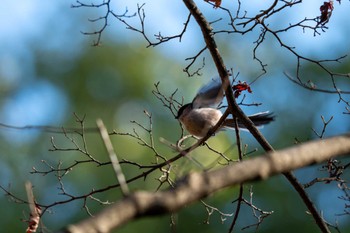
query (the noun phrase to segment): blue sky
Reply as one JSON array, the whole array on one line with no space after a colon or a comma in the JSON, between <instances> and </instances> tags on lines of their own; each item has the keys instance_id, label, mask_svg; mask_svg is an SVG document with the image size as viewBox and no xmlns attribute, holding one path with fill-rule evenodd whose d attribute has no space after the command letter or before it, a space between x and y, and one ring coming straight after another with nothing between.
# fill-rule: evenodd
<instances>
[{"instance_id":1,"label":"blue sky","mask_svg":"<svg viewBox=\"0 0 350 233\"><path fill-rule=\"evenodd\" d=\"M0 121L17 125L38 124L59 124L63 118L60 116L52 117L55 113L54 109L42 107L62 104L62 115L66 114L68 109L63 90L58 89L49 83L36 83L35 79L44 77L37 77L34 69L33 48L38 46L41 51L53 51L57 54L65 55L66 59L76 56L86 46L91 44L94 38L82 35L80 31L90 31L98 28L98 24L90 23L88 19L103 15L103 9L90 9L86 8L74 9L69 7L76 2L60 1L16 1L4 0L0 12L0 19L2 23L2 35L0 39L0 44L4 45L0 54L0 77L3 89L10 91L21 85L17 92L8 97L0 110ZM295 46L302 55L321 58L334 58L345 54L349 51L348 40L350 32L347 16L350 11L350 4L345 1L340 5L335 1L335 9L328 25L329 29L320 36L313 37L311 32L301 33L299 28L283 38L290 46ZM146 25L149 37L161 31L163 35L170 35L181 30L188 13L181 1L170 0L172 1L147 1L144 8L146 12ZM165 55L186 65L185 58L192 55L204 46L202 38L198 38L198 29L194 23L193 30L188 30L183 39L180 49L176 46L178 42L174 41L156 48ZM271 25L277 27L307 17L311 18L319 15L319 7L324 1L311 0L296 7L294 11L289 11L285 14L277 14ZM256 39L257 34L253 33L247 37L247 42L237 40L227 47L237 52L241 59L229 60L227 66L232 67L241 73L242 79L246 79L245 72L251 71L252 53L247 48L246 43ZM125 26L111 17L109 25L102 38L102 43L107 37L120 43L130 44L136 41L143 41L141 35L131 31L125 30ZM136 11L138 1L131 0L129 1L116 1L111 4L116 13L123 13L127 8L131 14ZM281 76L284 68L277 67L274 60L280 57L268 57L270 44L261 46L260 53L265 55L270 68L278 70L272 75ZM216 13L220 10L215 10L205 2L197 1L199 6L210 19L217 19ZM253 0L246 6L250 13L267 6L260 1ZM253 87L264 101L268 102L271 94L266 95L258 84ZM343 128L339 127L346 118L342 116L336 120L340 122L334 125L335 130L334 134L341 132ZM330 101L329 107L338 111L339 104L335 104L336 97L327 98L325 100ZM215 69L208 61L205 75L215 75ZM223 7L233 8L237 7L234 1L227 1L223 0ZM35 98L39 88L41 92L45 94L45 98ZM280 78L276 79L277 85L286 85L278 82L289 82ZM294 58L284 50L280 56ZM129 19L132 24L138 26L138 19ZM18 117L22 111L27 113L27 118ZM208 80L196 82L197 87ZM189 97L195 95L195 88L192 93L188 93ZM321 115L328 111L319 109Z\"/></svg>"}]
</instances>

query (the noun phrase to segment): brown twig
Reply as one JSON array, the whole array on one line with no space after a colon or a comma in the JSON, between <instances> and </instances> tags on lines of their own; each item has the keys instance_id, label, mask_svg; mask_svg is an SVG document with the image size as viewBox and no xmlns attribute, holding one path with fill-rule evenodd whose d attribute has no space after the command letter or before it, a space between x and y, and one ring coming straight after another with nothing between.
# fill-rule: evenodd
<instances>
[{"instance_id":1,"label":"brown twig","mask_svg":"<svg viewBox=\"0 0 350 233\"><path fill-rule=\"evenodd\" d=\"M120 184L121 190L124 196L130 195L129 194L129 189L127 185L126 180L119 163L118 158L112 144L107 130L102 120L98 118L96 122L99 129L100 129L100 133L110 158L117 179L119 184Z\"/></svg>"},{"instance_id":2,"label":"brown twig","mask_svg":"<svg viewBox=\"0 0 350 233\"><path fill-rule=\"evenodd\" d=\"M239 188L239 192L237 200L237 204L233 219L228 232L230 233L233 232L234 227L238 218L241 206L243 199L243 183L241 183ZM239 162L243 161L243 157L241 141L239 128L238 125L237 117L234 117L235 127L235 131L237 144L238 152L238 160Z\"/></svg>"}]
</instances>

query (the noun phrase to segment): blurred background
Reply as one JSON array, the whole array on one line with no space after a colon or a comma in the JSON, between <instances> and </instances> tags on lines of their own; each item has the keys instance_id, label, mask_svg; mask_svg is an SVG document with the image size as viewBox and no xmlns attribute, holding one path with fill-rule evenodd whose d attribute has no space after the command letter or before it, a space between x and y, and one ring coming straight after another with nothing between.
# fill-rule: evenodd
<instances>
[{"instance_id":1,"label":"blurred background","mask_svg":"<svg viewBox=\"0 0 350 233\"><path fill-rule=\"evenodd\" d=\"M103 21L93 22L87 20L105 16L106 8L72 8L73 1L12 1L6 0L1 3L0 16L2 34L0 38L0 123L21 127L29 125L50 125L60 127L80 127L76 117L84 118L85 127L95 127L96 118L101 118L109 130L127 133L137 132L139 136L148 139L148 134L131 120L148 127L149 120L144 111L152 114L154 139L157 150L169 158L177 153L160 141L175 142L181 135L181 128L171 113L152 93L155 82L164 95L169 96L176 90L175 98L180 101L191 102L199 87L218 74L209 55L206 51L191 68L192 72L202 66L203 56L206 60L200 76L188 77L183 69L191 62L185 59L195 55L205 46L199 29L192 18L181 42L174 40L155 47L146 48L148 44L140 33L126 29L126 25L111 16L101 39L101 46L91 46L98 37L81 34L98 30L103 26ZM267 73L251 85L253 92L245 97L244 103L262 103L258 106L243 107L248 114L268 110L275 113L276 121L261 130L276 149L284 148L300 142L316 139L317 135L313 131L321 132L323 125L321 115L327 120L333 118L326 128L325 137L348 132L350 128L349 115L344 114L346 105L336 95L314 92L304 89L288 80L282 72L295 73L296 57L279 45L274 38L268 35L256 53L267 66ZM48 151L53 148L52 142L61 149L74 148L78 145L102 162L109 161L99 134L86 134L86 149L80 135L60 135L34 130L18 130L0 127L0 185L17 197L26 199L24 184L29 179L33 184L37 201L46 205L68 199L61 192L57 174L31 174L34 168L45 172L51 167L68 166L87 157L77 151ZM258 227L258 232L318 232L297 194L281 175L265 181L245 185L245 197L249 199L249 189L253 186L254 204L261 209L275 212ZM326 31L316 36L310 31L297 28L281 36L288 45L294 46L301 55L315 59L333 59L350 53L348 42L350 32L347 16L350 9L350 2L344 1L341 5L337 2ZM196 203L171 216L155 217L134 221L117 232L170 232L171 219L176 222L176 232L226 232L233 218L222 219L216 211L209 217L204 204ZM153 35L160 33L171 36L180 33L189 13L181 1L132 1L111 1L111 6L116 14L123 14L127 8L130 15L137 11L137 5L145 3L145 30L148 37L155 41ZM216 40L227 67L233 69L238 80L252 82L262 72L259 63L253 59L252 50L260 32L257 27L255 31L245 35L231 34L218 34ZM108 166L97 166L93 164L83 164L76 167L61 179L67 193L78 196L99 188L116 183L112 169ZM318 183L307 190L328 222L339 225L342 232L350 231L349 215L343 215L345 202L339 198L343 193L332 183L328 184ZM45 214L41 225L44 232L51 232L88 216L81 199L64 205L57 205ZM28 205L20 204L2 190L0 198L2 216L0 223L4 232L23 232L27 224L21 220L28 218ZM112 140L120 158L143 164L154 162L154 152L139 144L134 138L126 136L113 136ZM312 18L320 15L319 8L323 1L312 0L270 18L269 25L274 28L279 28L307 17ZM236 186L207 198L205 202L228 214L233 213L235 209L234 201L238 193ZM209 144L233 160L237 158L234 132L224 132L209 140ZM332 89L332 83L326 73L307 63L302 63L302 70L306 81L310 80L321 88ZM328 175L318 165L296 171L297 176L303 183ZM172 178L177 179L189 172L203 169L197 164L187 159L175 163ZM205 167L218 162L219 156L203 147L192 154L193 158ZM132 190L157 190L159 173L155 173L143 180L130 184ZM204 2L196 1L210 22L228 16ZM237 230L256 222L251 209L244 205L238 220ZM263 154L262 150L248 133L241 132L243 143L248 145L247 151L257 150L252 156ZM348 56L340 63L324 63L328 68L337 72L349 73L350 62ZM122 196L117 188L95 196L102 201L116 201ZM270 5L254 0L245 7L252 16ZM123 168L128 179L141 172L137 167L126 164ZM98 202L88 199L87 205L92 215L105 206ZM350 81L346 78L337 78L338 89L350 90ZM238 4L234 1L223 1L223 6L235 12ZM140 20L136 17L124 19L136 28L140 28ZM212 25L218 29L227 27L227 20L223 20ZM256 228L252 226L244 232L255 232Z\"/></svg>"}]
</instances>

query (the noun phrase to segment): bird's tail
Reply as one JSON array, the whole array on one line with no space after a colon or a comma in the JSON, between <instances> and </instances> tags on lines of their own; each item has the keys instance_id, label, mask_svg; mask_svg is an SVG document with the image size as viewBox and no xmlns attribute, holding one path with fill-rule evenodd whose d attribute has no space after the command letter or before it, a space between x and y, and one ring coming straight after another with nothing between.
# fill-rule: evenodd
<instances>
[{"instance_id":1,"label":"bird's tail","mask_svg":"<svg viewBox=\"0 0 350 233\"><path fill-rule=\"evenodd\" d=\"M268 112L262 112L258 113L248 116L248 117L254 124L254 125L258 127L263 125L268 124L273 121L274 121L275 116L271 113L267 111ZM234 120L232 119L226 119L224 124L227 128L228 127L234 128L235 126ZM238 121L238 127L243 129L246 128L244 124L239 120Z\"/></svg>"}]
</instances>

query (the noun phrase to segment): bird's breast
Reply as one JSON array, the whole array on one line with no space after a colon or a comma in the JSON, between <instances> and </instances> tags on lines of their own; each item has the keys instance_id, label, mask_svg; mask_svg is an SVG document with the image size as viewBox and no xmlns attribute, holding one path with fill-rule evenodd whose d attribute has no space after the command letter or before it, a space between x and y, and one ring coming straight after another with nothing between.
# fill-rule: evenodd
<instances>
[{"instance_id":1,"label":"bird's breast","mask_svg":"<svg viewBox=\"0 0 350 233\"><path fill-rule=\"evenodd\" d=\"M181 120L182 123L187 131L191 134L198 137L204 137L212 127L216 125L216 124L219 120L221 118L222 114L219 110L212 108L201 108L199 109L193 109L186 114Z\"/></svg>"}]
</instances>

